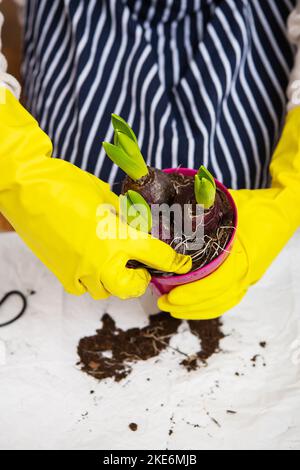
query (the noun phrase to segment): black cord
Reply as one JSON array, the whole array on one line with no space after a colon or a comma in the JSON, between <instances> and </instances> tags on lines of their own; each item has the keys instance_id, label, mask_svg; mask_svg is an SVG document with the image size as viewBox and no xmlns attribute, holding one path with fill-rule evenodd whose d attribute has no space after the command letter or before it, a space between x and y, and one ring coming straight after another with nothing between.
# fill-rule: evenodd
<instances>
[{"instance_id":1,"label":"black cord","mask_svg":"<svg viewBox=\"0 0 300 470\"><path fill-rule=\"evenodd\" d=\"M23 316L27 309L28 304L27 299L22 292L18 291L12 291L8 293L0 300L0 307L10 298L14 296L18 296L22 300L23 304L23 306L20 312L12 319L4 323L0 323L0 328L2 328L8 326L12 324L18 320Z\"/></svg>"}]
</instances>

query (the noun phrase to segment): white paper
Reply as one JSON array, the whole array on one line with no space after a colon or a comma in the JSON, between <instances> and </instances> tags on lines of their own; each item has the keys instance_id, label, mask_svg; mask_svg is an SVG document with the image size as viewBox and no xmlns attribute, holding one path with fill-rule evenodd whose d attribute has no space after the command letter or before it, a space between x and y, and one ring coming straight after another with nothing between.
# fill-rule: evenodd
<instances>
[{"instance_id":1,"label":"white paper","mask_svg":"<svg viewBox=\"0 0 300 470\"><path fill-rule=\"evenodd\" d=\"M224 317L224 331L228 336L222 342L223 352L211 358L207 367L190 374L179 365L181 359L170 350L163 352L157 364L155 359L135 365L133 373L119 385L111 380L100 383L82 373L75 364L78 360L76 350L79 338L94 333L104 312L109 312L121 328L147 325L147 319L138 301L123 302L113 299L103 302L95 302L87 296L80 298L68 296L56 280L29 251L15 234L0 235L0 298L8 291L18 289L25 293L35 290L37 294L29 298L29 308L25 316L15 324L0 330L0 449L213 449L300 449L300 233L297 233L261 282L251 290L240 306ZM193 352L198 344L184 324L172 343L187 352ZM138 432L132 432L129 428L131 422L138 424ZM256 354L261 354L254 369L251 359ZM267 341L267 349L262 349L258 344ZM229 410L238 414L228 414Z\"/></svg>"}]
</instances>

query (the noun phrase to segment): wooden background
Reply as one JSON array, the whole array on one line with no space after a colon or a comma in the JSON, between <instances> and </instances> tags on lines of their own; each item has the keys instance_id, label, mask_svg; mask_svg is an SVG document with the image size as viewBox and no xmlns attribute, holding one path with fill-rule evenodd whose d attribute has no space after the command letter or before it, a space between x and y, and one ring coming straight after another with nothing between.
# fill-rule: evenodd
<instances>
[{"instance_id":1,"label":"wooden background","mask_svg":"<svg viewBox=\"0 0 300 470\"><path fill-rule=\"evenodd\" d=\"M3 0L0 8L5 17L5 20L2 40L4 53L8 61L9 68L9 72L21 81L21 75L20 70L21 66L22 46L22 34L16 4L11 0ZM11 227L0 213L0 231L6 231L11 230Z\"/></svg>"}]
</instances>

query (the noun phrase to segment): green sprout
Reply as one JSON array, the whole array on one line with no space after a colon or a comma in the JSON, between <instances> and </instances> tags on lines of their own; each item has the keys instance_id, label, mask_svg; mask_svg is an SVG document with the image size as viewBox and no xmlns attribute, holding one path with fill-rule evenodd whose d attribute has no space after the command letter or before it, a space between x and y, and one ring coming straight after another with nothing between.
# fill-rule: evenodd
<instances>
[{"instance_id":1,"label":"green sprout","mask_svg":"<svg viewBox=\"0 0 300 470\"><path fill-rule=\"evenodd\" d=\"M112 124L115 131L117 131L121 132L125 134L129 137L137 144L138 144L137 138L134 132L125 120L119 116L115 114L112 114Z\"/></svg>"},{"instance_id":2,"label":"green sprout","mask_svg":"<svg viewBox=\"0 0 300 470\"><path fill-rule=\"evenodd\" d=\"M201 166L195 178L195 193L196 199L198 204L203 206L205 210L208 210L214 205L216 196L216 183L213 177L209 171L203 166Z\"/></svg>"},{"instance_id":3,"label":"green sprout","mask_svg":"<svg viewBox=\"0 0 300 470\"><path fill-rule=\"evenodd\" d=\"M125 195L121 196L121 210L122 214L129 225L133 225L133 222L139 221L137 219L141 220L142 223L140 224L139 229L140 230L147 233L150 233L152 229L152 225L153 221L150 207L144 198L140 194L133 190L129 190Z\"/></svg>"},{"instance_id":4,"label":"green sprout","mask_svg":"<svg viewBox=\"0 0 300 470\"><path fill-rule=\"evenodd\" d=\"M132 180L137 181L148 175L149 171L141 152L138 143L136 136L131 127L127 124L125 120L114 114L112 116L112 123L115 131L114 140L114 144L104 142L103 146L109 158L127 174Z\"/></svg>"}]
</instances>

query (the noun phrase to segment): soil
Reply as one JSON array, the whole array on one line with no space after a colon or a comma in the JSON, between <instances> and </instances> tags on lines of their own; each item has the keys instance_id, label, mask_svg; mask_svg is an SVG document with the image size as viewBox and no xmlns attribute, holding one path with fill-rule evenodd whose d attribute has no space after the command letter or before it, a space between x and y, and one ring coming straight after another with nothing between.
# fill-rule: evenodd
<instances>
[{"instance_id":1,"label":"soil","mask_svg":"<svg viewBox=\"0 0 300 470\"><path fill-rule=\"evenodd\" d=\"M214 320L200 321L192 321L188 322L192 333L200 339L201 343L201 350L197 354L186 359L182 363L188 371L196 370L199 366L199 362L206 363L209 358L214 354L219 352L220 341L225 337L221 330L222 325L219 319Z\"/></svg>"},{"instance_id":2,"label":"soil","mask_svg":"<svg viewBox=\"0 0 300 470\"><path fill-rule=\"evenodd\" d=\"M136 432L138 429L138 425L135 423L131 423L129 426L130 430L134 432Z\"/></svg>"},{"instance_id":3,"label":"soil","mask_svg":"<svg viewBox=\"0 0 300 470\"><path fill-rule=\"evenodd\" d=\"M251 360L252 363L255 364L256 364L258 359L260 356L261 355L255 355Z\"/></svg>"},{"instance_id":4,"label":"soil","mask_svg":"<svg viewBox=\"0 0 300 470\"><path fill-rule=\"evenodd\" d=\"M135 363L158 357L164 349L171 348L178 356L180 365L190 372L196 370L207 363L208 359L214 354L220 351L220 342L224 337L221 330L222 324L220 320L204 321L194 321L188 322L191 331L199 340L199 352L190 356L170 347L170 341L177 331L182 322L165 313L160 313L149 318L149 324L143 328L135 328L125 331L117 327L113 319L106 313L102 319L102 328L96 331L95 335L81 339L78 346L81 370L101 381L112 377L117 383L124 379L130 374Z\"/></svg>"}]
</instances>

